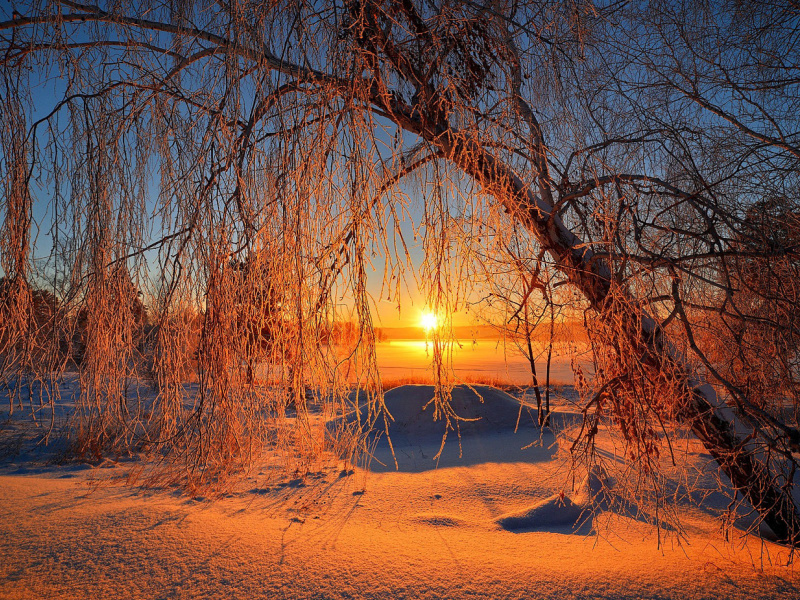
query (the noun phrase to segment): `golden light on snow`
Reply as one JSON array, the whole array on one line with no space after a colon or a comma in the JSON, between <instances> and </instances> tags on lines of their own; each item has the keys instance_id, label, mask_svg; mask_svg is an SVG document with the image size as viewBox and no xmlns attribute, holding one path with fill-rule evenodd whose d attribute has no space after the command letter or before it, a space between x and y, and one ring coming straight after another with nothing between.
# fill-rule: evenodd
<instances>
[{"instance_id":1,"label":"golden light on snow","mask_svg":"<svg viewBox=\"0 0 800 600\"><path fill-rule=\"evenodd\" d=\"M434 312L430 311L424 311L421 316L420 323L426 334L431 333L439 327L440 321L438 317Z\"/></svg>"}]
</instances>

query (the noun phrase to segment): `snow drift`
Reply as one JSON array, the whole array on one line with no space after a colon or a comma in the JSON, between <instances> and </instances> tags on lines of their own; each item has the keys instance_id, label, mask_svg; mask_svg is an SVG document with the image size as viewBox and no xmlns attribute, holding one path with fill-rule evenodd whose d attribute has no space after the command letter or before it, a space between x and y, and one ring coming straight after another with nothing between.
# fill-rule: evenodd
<instances>
[{"instance_id":1,"label":"snow drift","mask_svg":"<svg viewBox=\"0 0 800 600\"><path fill-rule=\"evenodd\" d=\"M468 386L462 385L452 389L451 407L458 419L451 419L451 429L460 431L461 436L470 436L513 431L521 427L537 427L535 409L523 404L517 399L499 389L483 385ZM433 385L404 385L388 391L385 395L385 404L388 415L390 436L396 433L415 438L440 437L444 434L447 424L445 419L434 420L434 399L435 389ZM381 422L376 429L383 429Z\"/></svg>"}]
</instances>

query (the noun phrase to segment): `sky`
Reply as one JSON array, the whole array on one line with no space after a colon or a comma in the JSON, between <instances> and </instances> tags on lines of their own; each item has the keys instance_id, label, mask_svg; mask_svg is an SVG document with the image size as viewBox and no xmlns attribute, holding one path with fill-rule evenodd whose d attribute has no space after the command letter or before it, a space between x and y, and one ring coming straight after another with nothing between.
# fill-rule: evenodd
<instances>
[{"instance_id":1,"label":"sky","mask_svg":"<svg viewBox=\"0 0 800 600\"><path fill-rule=\"evenodd\" d=\"M397 224L409 251L410 268L405 268L399 303L394 293L388 294L382 287L386 257L379 253L371 258L371 264L368 268L368 292L372 298L373 320L376 326L387 328L410 327L420 327L423 314L431 312L432 307L428 306L424 295L418 287L419 274L425 258L421 236L424 235L423 216L424 205L421 196L421 186L416 182L401 182L402 191L409 197L408 209L403 213L406 219ZM54 183L44 175L34 178L32 183L33 205L32 249L37 270L45 275L44 279L50 284L53 274L52 254L54 242L53 211ZM34 86L35 101L32 106L32 112L28 126L49 114L66 92L66 83L58 77L57 70L44 74L40 72L33 76L38 79ZM151 235L151 240L161 233L158 224L157 202L158 192L157 168L154 168L150 188L148 205L150 224L155 234ZM390 141L393 125L387 122L376 129L376 151L381 152L391 147ZM462 311L448 316L455 327L475 324L475 315ZM62 245L72 233L66 229L68 223L57 233ZM146 253L147 264L155 265L157 249ZM58 117L62 127L66 121L66 109L62 109ZM416 143L417 139L405 139L404 146L409 147ZM62 193L68 193L69 182L66 178L62 186ZM38 133L43 133L44 125Z\"/></svg>"}]
</instances>

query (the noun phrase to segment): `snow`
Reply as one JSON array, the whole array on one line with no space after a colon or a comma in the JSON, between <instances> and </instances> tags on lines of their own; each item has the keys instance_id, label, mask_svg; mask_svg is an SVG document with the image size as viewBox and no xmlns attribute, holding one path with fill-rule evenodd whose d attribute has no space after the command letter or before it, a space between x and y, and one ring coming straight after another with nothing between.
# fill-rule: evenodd
<instances>
[{"instance_id":1,"label":"snow","mask_svg":"<svg viewBox=\"0 0 800 600\"><path fill-rule=\"evenodd\" d=\"M500 526L509 531L543 529L561 526L566 526L574 532L583 532L588 533L591 529L591 518L593 511L601 507L608 508L608 503L605 499L606 489L610 487L610 483L602 468L594 466L576 491L573 499L561 493L554 494L528 508L502 515L495 520Z\"/></svg>"},{"instance_id":2,"label":"snow","mask_svg":"<svg viewBox=\"0 0 800 600\"><path fill-rule=\"evenodd\" d=\"M726 542L719 515L725 501L711 494L702 505L680 502L677 507L687 538L656 529L610 500L618 488L614 479L597 467L572 488L563 469L553 433L540 431L527 415L517 427L520 404L515 398L492 388L476 387L477 394L462 388L454 392L455 413L475 420L461 421L461 438L452 431L437 461L444 424L420 417L420 409L433 394L429 386L406 386L387 393L386 404L395 419L390 430L398 468L394 464L386 436L376 434L374 471L326 463L303 478L279 479L266 467L252 471L228 496L214 501L192 499L174 488L146 489L124 483L137 460L90 465L43 463L47 449L25 452L0 462L0 598L346 598L358 600L385 598L708 598L800 598L800 576L787 562L787 550L734 529ZM562 397L558 400L555 425L567 428L578 416ZM690 454L701 472L709 460L699 447Z\"/></svg>"},{"instance_id":3,"label":"snow","mask_svg":"<svg viewBox=\"0 0 800 600\"><path fill-rule=\"evenodd\" d=\"M517 424L526 427L536 423L535 407L521 405L519 401L504 391L484 385L470 386L461 386L454 388L451 393L450 405L459 419L455 421L462 435L474 435L496 433L502 433L516 428ZM389 426L389 431L401 431L407 435L419 438L442 434L444 427L443 420L435 421L432 414L435 404L431 401L434 396L434 387L430 385L406 385L386 392L384 402L392 419Z\"/></svg>"}]
</instances>

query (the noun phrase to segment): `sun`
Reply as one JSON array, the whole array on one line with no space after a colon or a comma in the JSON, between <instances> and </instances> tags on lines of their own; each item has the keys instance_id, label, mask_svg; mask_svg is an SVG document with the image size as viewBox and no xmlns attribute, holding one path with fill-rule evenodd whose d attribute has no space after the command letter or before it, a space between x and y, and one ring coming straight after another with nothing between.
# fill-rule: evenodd
<instances>
[{"instance_id":1,"label":"sun","mask_svg":"<svg viewBox=\"0 0 800 600\"><path fill-rule=\"evenodd\" d=\"M439 320L438 316L434 313L430 311L424 311L421 316L420 323L426 334L430 333L438 328L439 324Z\"/></svg>"}]
</instances>

